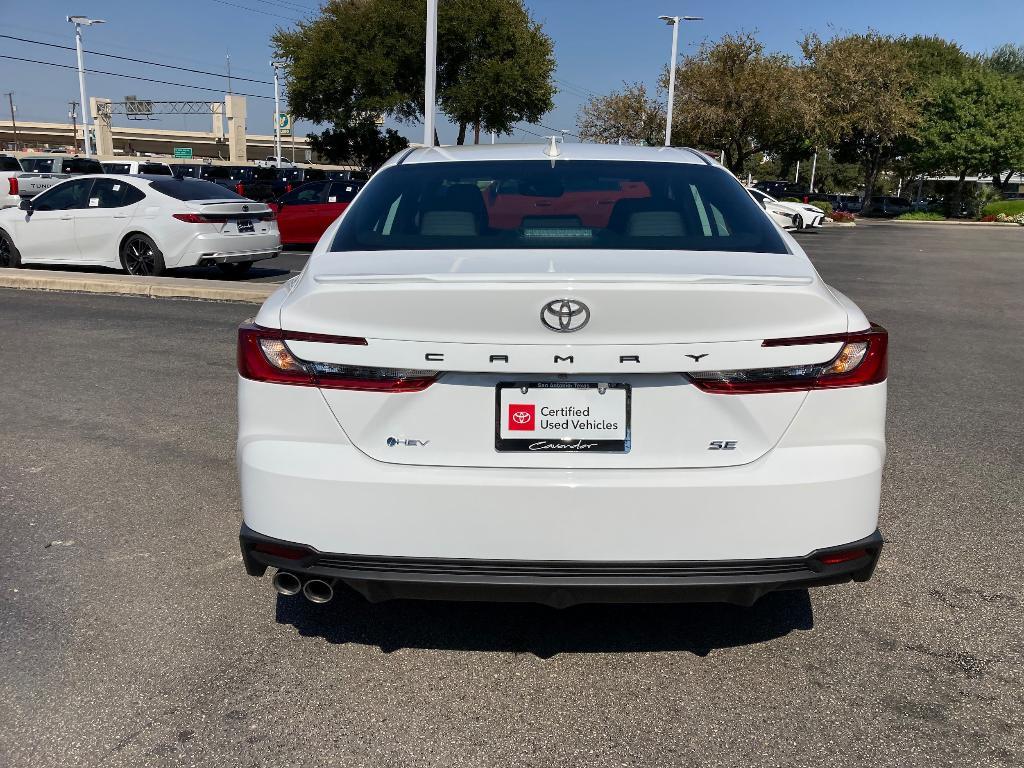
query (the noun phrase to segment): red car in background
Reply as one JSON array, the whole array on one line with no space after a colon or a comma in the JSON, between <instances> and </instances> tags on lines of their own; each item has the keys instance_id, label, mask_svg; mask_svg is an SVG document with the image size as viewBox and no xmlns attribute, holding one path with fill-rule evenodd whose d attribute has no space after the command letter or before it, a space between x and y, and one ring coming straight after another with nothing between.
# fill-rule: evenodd
<instances>
[{"instance_id":1,"label":"red car in background","mask_svg":"<svg viewBox=\"0 0 1024 768\"><path fill-rule=\"evenodd\" d=\"M269 204L276 213L282 244L292 244L315 245L325 231L347 207L364 182L351 180L336 181L318 181L305 184L282 196Z\"/></svg>"}]
</instances>

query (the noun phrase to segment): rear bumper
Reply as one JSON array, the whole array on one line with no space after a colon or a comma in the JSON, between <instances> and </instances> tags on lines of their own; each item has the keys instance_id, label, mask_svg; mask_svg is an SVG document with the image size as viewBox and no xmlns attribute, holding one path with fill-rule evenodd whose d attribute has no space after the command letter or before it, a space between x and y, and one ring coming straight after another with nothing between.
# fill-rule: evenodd
<instances>
[{"instance_id":1,"label":"rear bumper","mask_svg":"<svg viewBox=\"0 0 1024 768\"><path fill-rule=\"evenodd\" d=\"M532 602L558 607L597 602L724 602L749 606L768 592L838 584L850 581L865 582L872 576L884 543L878 530L866 538L839 546L819 549L798 558L708 561L529 561L360 556L330 553L261 535L243 524L240 533L241 552L248 574L261 577L269 566L294 573L303 579L315 577L343 582L373 602L395 599L431 599ZM851 560L828 564L821 560L842 552L856 554Z\"/></svg>"},{"instance_id":2,"label":"rear bumper","mask_svg":"<svg viewBox=\"0 0 1024 768\"><path fill-rule=\"evenodd\" d=\"M196 235L183 245L179 256L175 259L173 254L165 252L168 266L180 267L219 263L230 263L244 261L253 261L272 258L279 254L282 248L276 225L271 231L252 234L241 234L220 233Z\"/></svg>"},{"instance_id":3,"label":"rear bumper","mask_svg":"<svg viewBox=\"0 0 1024 768\"><path fill-rule=\"evenodd\" d=\"M280 246L276 248L269 250L222 252L213 253L202 257L200 264L235 263L256 261L274 258L278 256L282 250Z\"/></svg>"}]
</instances>

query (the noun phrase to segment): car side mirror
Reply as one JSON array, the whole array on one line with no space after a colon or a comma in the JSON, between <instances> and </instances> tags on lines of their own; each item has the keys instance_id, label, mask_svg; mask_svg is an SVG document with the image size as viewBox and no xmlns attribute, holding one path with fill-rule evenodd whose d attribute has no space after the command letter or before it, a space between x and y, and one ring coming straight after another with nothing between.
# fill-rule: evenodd
<instances>
[{"instance_id":1,"label":"car side mirror","mask_svg":"<svg viewBox=\"0 0 1024 768\"><path fill-rule=\"evenodd\" d=\"M23 198L20 202L19 206L20 210L28 212L30 214L33 212L34 208L32 201L28 198Z\"/></svg>"}]
</instances>

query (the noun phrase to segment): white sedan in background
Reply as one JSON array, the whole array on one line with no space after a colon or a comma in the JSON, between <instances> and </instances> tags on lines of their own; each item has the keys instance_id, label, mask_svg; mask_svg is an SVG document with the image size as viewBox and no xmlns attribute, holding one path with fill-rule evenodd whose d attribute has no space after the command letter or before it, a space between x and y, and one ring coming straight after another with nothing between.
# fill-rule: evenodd
<instances>
[{"instance_id":1,"label":"white sedan in background","mask_svg":"<svg viewBox=\"0 0 1024 768\"><path fill-rule=\"evenodd\" d=\"M810 228L820 228L824 222L825 214L823 210L812 205L803 203L783 202L776 199L760 190L748 187L747 190L753 198L757 202L767 211L770 217L786 229L804 230Z\"/></svg>"},{"instance_id":2,"label":"white sedan in background","mask_svg":"<svg viewBox=\"0 0 1024 768\"><path fill-rule=\"evenodd\" d=\"M282 248L274 213L267 205L248 200L221 186L206 181L159 176L84 175L63 182L14 208L0 211L0 267L14 267L30 263L40 264L114 267L135 275L159 275L168 268L215 265L230 276L244 274L255 261L276 257Z\"/></svg>"}]
</instances>

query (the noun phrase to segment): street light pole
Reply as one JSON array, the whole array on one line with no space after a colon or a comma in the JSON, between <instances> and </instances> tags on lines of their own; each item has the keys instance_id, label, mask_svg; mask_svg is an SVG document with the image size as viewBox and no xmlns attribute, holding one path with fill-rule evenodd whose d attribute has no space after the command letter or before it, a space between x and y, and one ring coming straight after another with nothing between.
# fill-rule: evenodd
<instances>
[{"instance_id":1,"label":"street light pole","mask_svg":"<svg viewBox=\"0 0 1024 768\"><path fill-rule=\"evenodd\" d=\"M8 92L7 94L9 103L15 151L18 151L18 134L15 114L16 110L13 101L13 92Z\"/></svg>"},{"instance_id":2,"label":"street light pole","mask_svg":"<svg viewBox=\"0 0 1024 768\"><path fill-rule=\"evenodd\" d=\"M434 146L435 122L436 53L437 32L438 0L427 0L427 9L425 51L424 110L424 146Z\"/></svg>"},{"instance_id":3,"label":"street light pole","mask_svg":"<svg viewBox=\"0 0 1024 768\"><path fill-rule=\"evenodd\" d=\"M274 103L275 107L274 120L275 151L276 167L281 168L281 147L280 124L280 104L278 62L272 61L271 65L273 69L274 85Z\"/></svg>"},{"instance_id":4,"label":"street light pole","mask_svg":"<svg viewBox=\"0 0 1024 768\"><path fill-rule=\"evenodd\" d=\"M104 23L104 20L90 18L82 16L67 16L67 21L75 26L76 49L80 91L80 101L83 112L83 141L86 158L92 158L92 152L89 137L89 122L90 112L86 98L85 76L82 44L81 27Z\"/></svg>"},{"instance_id":5,"label":"street light pole","mask_svg":"<svg viewBox=\"0 0 1024 768\"><path fill-rule=\"evenodd\" d=\"M69 118L71 119L73 128L73 149L76 154L77 152L77 102L71 101L73 102L69 102Z\"/></svg>"},{"instance_id":6,"label":"street light pole","mask_svg":"<svg viewBox=\"0 0 1024 768\"><path fill-rule=\"evenodd\" d=\"M673 27L672 46L669 74L668 97L665 138L665 146L671 146L671 134L673 119L675 83L676 77L676 66L678 55L678 41L680 21L696 21L703 20L703 17L689 16L663 16L658 17Z\"/></svg>"}]
</instances>

